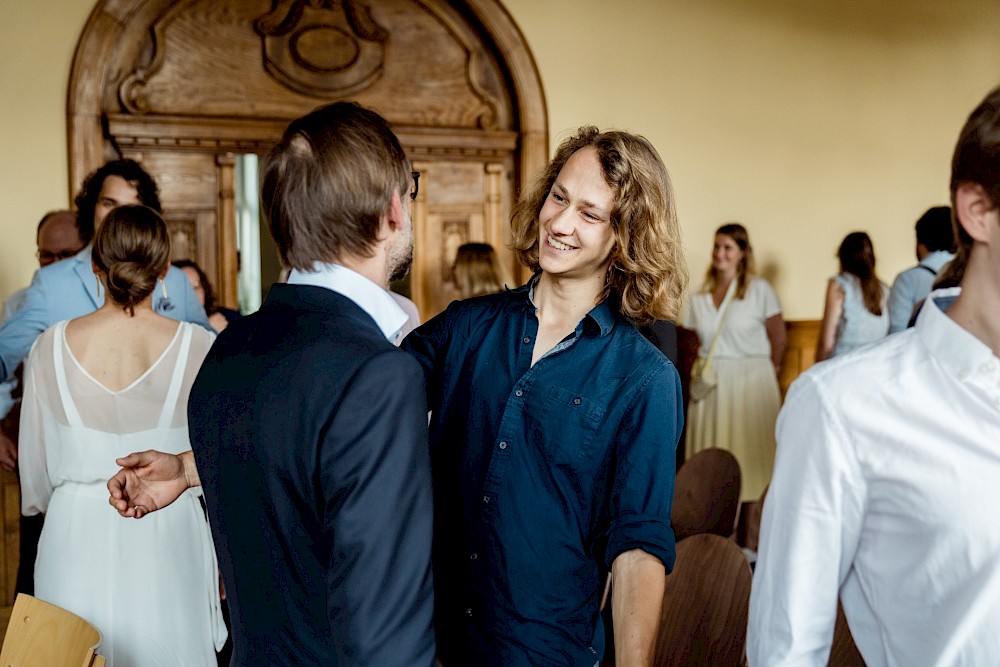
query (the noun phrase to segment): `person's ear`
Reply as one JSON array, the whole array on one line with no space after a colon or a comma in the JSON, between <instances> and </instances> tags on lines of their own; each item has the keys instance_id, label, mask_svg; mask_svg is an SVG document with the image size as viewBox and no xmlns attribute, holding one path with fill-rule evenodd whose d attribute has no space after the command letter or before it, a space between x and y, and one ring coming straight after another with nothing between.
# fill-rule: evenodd
<instances>
[{"instance_id":1,"label":"person's ear","mask_svg":"<svg viewBox=\"0 0 1000 667\"><path fill-rule=\"evenodd\" d=\"M984 242L988 239L991 222L995 212L996 206L986 191L979 183L963 183L956 189L955 204L955 214L959 224L975 242Z\"/></svg>"},{"instance_id":2,"label":"person's ear","mask_svg":"<svg viewBox=\"0 0 1000 667\"><path fill-rule=\"evenodd\" d=\"M406 220L403 208L403 204L400 196L398 192L394 192L389 207L386 214L386 218L390 232L396 232L405 228Z\"/></svg>"}]
</instances>

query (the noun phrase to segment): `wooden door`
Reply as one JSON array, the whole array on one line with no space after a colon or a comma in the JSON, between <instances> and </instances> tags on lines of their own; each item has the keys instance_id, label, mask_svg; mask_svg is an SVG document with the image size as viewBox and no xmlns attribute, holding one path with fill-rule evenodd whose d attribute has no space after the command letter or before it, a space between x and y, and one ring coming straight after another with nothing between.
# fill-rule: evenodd
<instances>
[{"instance_id":1,"label":"wooden door","mask_svg":"<svg viewBox=\"0 0 1000 667\"><path fill-rule=\"evenodd\" d=\"M523 277L505 247L507 218L518 190L548 159L544 101L539 77L524 39L498 0L323 0L99 0L82 35L71 74L69 104L71 187L75 192L84 175L110 157L134 156L157 178L177 257L185 255L199 262L216 283L222 305L235 307L237 259L233 197L233 155L266 152L279 138L289 121L323 104L349 98L380 112L389 120L416 168L424 172L415 218L415 258L412 295L425 318L441 310L455 295L449 279L455 248L464 241L488 241L500 251L515 282Z\"/></svg>"}]
</instances>

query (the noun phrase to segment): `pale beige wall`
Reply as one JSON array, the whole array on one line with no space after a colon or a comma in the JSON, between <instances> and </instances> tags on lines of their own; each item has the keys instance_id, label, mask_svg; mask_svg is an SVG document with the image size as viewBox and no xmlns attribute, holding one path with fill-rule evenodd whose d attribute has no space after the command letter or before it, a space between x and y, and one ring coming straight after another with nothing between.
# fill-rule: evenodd
<instances>
[{"instance_id":1,"label":"pale beige wall","mask_svg":"<svg viewBox=\"0 0 1000 667\"><path fill-rule=\"evenodd\" d=\"M78 38L93 5L90 0L0 0L0 169L0 292L3 297L29 282L37 263L34 255L36 226L43 213L51 209L68 207L71 203L67 185L66 98L72 58Z\"/></svg>"},{"instance_id":2,"label":"pale beige wall","mask_svg":"<svg viewBox=\"0 0 1000 667\"><path fill-rule=\"evenodd\" d=\"M912 223L927 206L947 201L948 160L957 132L969 111L1000 78L1000 15L993 0L944 3L934 0L621 0L504 0L534 51L546 91L553 145L578 125L589 123L641 132L657 146L673 176L693 279L698 280L705 267L715 226L734 219L748 225L762 270L772 278L790 319L819 318L826 278L837 269L833 254L844 233L861 228L873 234L881 273L887 280L913 261ZM0 250L0 296L28 282L33 268L34 226L43 211L68 204L64 99L73 51L93 0L0 0L0 118L0 199L4 204Z\"/></svg>"},{"instance_id":3,"label":"pale beige wall","mask_svg":"<svg viewBox=\"0 0 1000 667\"><path fill-rule=\"evenodd\" d=\"M930 205L947 202L950 153L965 117L1000 77L1000 17L995 0L964 0L956 3L928 0L664 0L574 1L504 0L533 50L546 90L553 146L571 128L587 123L644 133L658 148L673 178L693 282L700 282L708 261L714 230L723 222L737 220L748 226L760 267L772 278L789 319L820 318L826 278L838 269L833 255L844 234L859 228L873 235L880 274L887 280L914 261L913 222Z\"/></svg>"}]
</instances>

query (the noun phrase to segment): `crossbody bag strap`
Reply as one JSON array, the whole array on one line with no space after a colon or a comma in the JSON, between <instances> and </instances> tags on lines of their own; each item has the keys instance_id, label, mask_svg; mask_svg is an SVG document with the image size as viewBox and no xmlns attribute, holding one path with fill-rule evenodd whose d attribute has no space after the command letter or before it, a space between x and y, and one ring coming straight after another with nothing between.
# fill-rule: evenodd
<instances>
[{"instance_id":1,"label":"crossbody bag strap","mask_svg":"<svg viewBox=\"0 0 1000 667\"><path fill-rule=\"evenodd\" d=\"M735 292L735 285L736 279L735 276L728 289L722 305L722 311L718 320L715 333L705 358L705 366L710 365L713 358L716 346L733 296Z\"/></svg>"}]
</instances>

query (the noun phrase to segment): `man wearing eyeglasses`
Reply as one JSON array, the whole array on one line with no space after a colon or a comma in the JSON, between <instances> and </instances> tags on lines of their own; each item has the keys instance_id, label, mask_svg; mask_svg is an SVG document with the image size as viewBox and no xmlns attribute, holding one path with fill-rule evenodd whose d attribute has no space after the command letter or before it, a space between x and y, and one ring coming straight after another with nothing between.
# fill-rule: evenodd
<instances>
[{"instance_id":1,"label":"man wearing eyeglasses","mask_svg":"<svg viewBox=\"0 0 1000 667\"><path fill-rule=\"evenodd\" d=\"M432 492L424 379L418 362L393 345L408 317L388 293L387 284L408 272L413 252L412 206L417 180L398 140L383 117L351 102L336 102L292 122L264 164L260 200L284 266L292 267L286 283L273 285L261 310L232 323L214 344L192 388L188 404L192 451L177 456L149 450L118 459L124 468L109 481L110 503L125 516L139 518L172 502L185 487L202 483L232 618L233 665L432 667L435 653L431 568Z\"/></svg>"},{"instance_id":2,"label":"man wearing eyeglasses","mask_svg":"<svg viewBox=\"0 0 1000 667\"><path fill-rule=\"evenodd\" d=\"M78 229L76 213L66 210L56 210L45 214L39 223L36 234L37 256L40 268L75 255L85 246ZM14 436L0 425L0 467L10 471L14 470L17 452ZM16 384L13 377L0 384L0 419L4 419L10 413L16 402L12 395ZM9 319L22 306L28 287L14 293L4 301L0 320L0 324ZM7 424L6 419L2 424Z\"/></svg>"},{"instance_id":3,"label":"man wearing eyeglasses","mask_svg":"<svg viewBox=\"0 0 1000 667\"><path fill-rule=\"evenodd\" d=\"M38 225L36 235L36 255L40 268L50 265L58 261L74 256L82 250L85 244L78 227L76 214L68 210L55 210L45 214ZM24 288L13 294L4 301L0 323L8 319L20 306L28 288ZM0 413L4 413L1 406Z\"/></svg>"},{"instance_id":4,"label":"man wearing eyeglasses","mask_svg":"<svg viewBox=\"0 0 1000 667\"><path fill-rule=\"evenodd\" d=\"M56 210L45 214L39 223L36 234L37 256L41 268L76 255L85 245L79 231L76 214L67 210ZM15 470L17 456L17 439L19 412L15 396L18 382L12 377L0 385L0 466L9 471ZM43 515L28 517L21 516L19 548L20 555L18 572L15 591L33 594L33 573L38 541L43 523ZM13 294L4 302L0 323L10 318L20 307L29 288L25 288Z\"/></svg>"}]
</instances>

